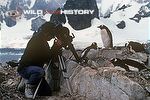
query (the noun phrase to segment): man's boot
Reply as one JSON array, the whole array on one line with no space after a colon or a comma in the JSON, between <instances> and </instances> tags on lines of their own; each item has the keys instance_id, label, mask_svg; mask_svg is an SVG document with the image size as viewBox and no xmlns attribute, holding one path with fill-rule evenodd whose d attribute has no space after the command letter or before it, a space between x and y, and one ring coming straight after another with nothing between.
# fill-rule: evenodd
<instances>
[{"instance_id":1,"label":"man's boot","mask_svg":"<svg viewBox=\"0 0 150 100\"><path fill-rule=\"evenodd\" d=\"M22 77L17 87L17 91L18 89L19 91L24 93L25 89L25 85L27 82L27 80L23 78Z\"/></svg>"},{"instance_id":2,"label":"man's boot","mask_svg":"<svg viewBox=\"0 0 150 100\"><path fill-rule=\"evenodd\" d=\"M31 99L32 99L35 91L36 85L26 84L25 91L25 97Z\"/></svg>"}]
</instances>

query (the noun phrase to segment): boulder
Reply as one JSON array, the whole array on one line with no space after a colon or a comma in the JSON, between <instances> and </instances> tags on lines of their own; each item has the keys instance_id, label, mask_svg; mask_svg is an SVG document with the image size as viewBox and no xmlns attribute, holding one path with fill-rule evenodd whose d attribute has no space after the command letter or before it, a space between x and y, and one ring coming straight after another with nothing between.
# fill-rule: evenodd
<instances>
[{"instance_id":1,"label":"boulder","mask_svg":"<svg viewBox=\"0 0 150 100\"><path fill-rule=\"evenodd\" d=\"M134 82L128 78L124 75L123 75L121 71L117 71L116 69L111 67L99 68L98 70L92 69L89 67L85 67L81 69L78 74L74 73L71 83L73 88L73 92L85 97L86 97L86 100L144 100L145 98L145 91L138 83Z\"/></svg>"},{"instance_id":2,"label":"boulder","mask_svg":"<svg viewBox=\"0 0 150 100\"><path fill-rule=\"evenodd\" d=\"M145 83L137 81L135 81L139 79L133 79L128 76L127 75L125 70L118 67L114 67L114 65L107 59L117 58L120 54L119 58L122 55L126 57L121 58L127 60L129 55L133 55L134 54L129 54L123 50L111 50L113 49L108 50L104 49L99 49L101 50L90 50L87 56L88 57L88 61L85 65L84 63L79 64L72 60L67 58L71 58L72 53L68 50L64 50L63 52L63 56L67 59L65 62L67 70L67 74L64 74L69 77L69 81L73 90L73 96L70 97L74 99L74 96L84 97L83 100L144 100L147 98L146 95L147 92L144 87ZM59 96L62 96L70 94L69 93L67 82L62 76L61 79L61 91L59 92ZM139 53L137 53L141 61L145 61L145 57L143 53L137 52ZM143 78L148 79L144 77L149 77L149 73L142 75ZM81 51L78 51L79 55L81 55ZM132 58L136 59L138 58L134 57ZM148 86L147 89L149 90ZM139 74L135 75L138 76L138 75Z\"/></svg>"},{"instance_id":3,"label":"boulder","mask_svg":"<svg viewBox=\"0 0 150 100\"><path fill-rule=\"evenodd\" d=\"M66 63L66 65L69 78L70 77L76 68L79 64L78 63L71 60L67 60Z\"/></svg>"},{"instance_id":4,"label":"boulder","mask_svg":"<svg viewBox=\"0 0 150 100\"><path fill-rule=\"evenodd\" d=\"M122 54L116 54L116 58L123 59L129 59L134 60L140 63L142 62L146 62L148 58L146 53L137 52L137 53L130 54L126 54L120 53Z\"/></svg>"},{"instance_id":5,"label":"boulder","mask_svg":"<svg viewBox=\"0 0 150 100\"><path fill-rule=\"evenodd\" d=\"M137 61L142 62L146 62L148 58L146 53L143 53L140 52L133 54L130 56L128 57L132 59L137 59Z\"/></svg>"},{"instance_id":6,"label":"boulder","mask_svg":"<svg viewBox=\"0 0 150 100\"><path fill-rule=\"evenodd\" d=\"M76 60L73 54L70 50L64 50L62 53L63 56L67 59L69 59ZM81 56L81 52L83 51L79 50L76 50L76 54L77 53L80 58Z\"/></svg>"},{"instance_id":7,"label":"boulder","mask_svg":"<svg viewBox=\"0 0 150 100\"><path fill-rule=\"evenodd\" d=\"M17 22L10 17L5 17L4 20L5 21L7 26L10 27L11 27L15 26Z\"/></svg>"},{"instance_id":8,"label":"boulder","mask_svg":"<svg viewBox=\"0 0 150 100\"><path fill-rule=\"evenodd\" d=\"M30 22L32 23L31 26L31 30L34 31L38 31L38 28L43 24L47 21L46 20L40 17L34 19Z\"/></svg>"},{"instance_id":9,"label":"boulder","mask_svg":"<svg viewBox=\"0 0 150 100\"><path fill-rule=\"evenodd\" d=\"M111 50L103 49L99 51L99 56L101 56L101 57L109 59L116 58L116 56L123 53L123 51L121 50L115 50L109 49Z\"/></svg>"},{"instance_id":10,"label":"boulder","mask_svg":"<svg viewBox=\"0 0 150 100\"><path fill-rule=\"evenodd\" d=\"M134 51L137 52L141 52L145 51L144 44L142 44L138 42L136 42L130 41L128 45L129 49L130 47L131 46Z\"/></svg>"},{"instance_id":11,"label":"boulder","mask_svg":"<svg viewBox=\"0 0 150 100\"><path fill-rule=\"evenodd\" d=\"M104 49L100 50L98 54L99 54L98 57L102 57L107 59L111 59L110 60L114 58L123 59L130 59L135 60L139 62L146 62L148 58L146 53L139 52L131 53L125 48L120 50L115 50L109 49L111 50Z\"/></svg>"},{"instance_id":12,"label":"boulder","mask_svg":"<svg viewBox=\"0 0 150 100\"><path fill-rule=\"evenodd\" d=\"M60 14L61 8L58 8L52 15L50 18L50 22L54 23L55 25L64 24L66 23L66 19L65 14Z\"/></svg>"},{"instance_id":13,"label":"boulder","mask_svg":"<svg viewBox=\"0 0 150 100\"><path fill-rule=\"evenodd\" d=\"M119 29L123 29L127 26L126 25L125 21L122 21L116 25Z\"/></svg>"},{"instance_id":14,"label":"boulder","mask_svg":"<svg viewBox=\"0 0 150 100\"><path fill-rule=\"evenodd\" d=\"M146 43L145 47L146 45L145 49L145 52L148 54L150 54L150 42L149 40L148 43Z\"/></svg>"},{"instance_id":15,"label":"boulder","mask_svg":"<svg viewBox=\"0 0 150 100\"><path fill-rule=\"evenodd\" d=\"M9 73L5 70L4 69L1 65L0 67L0 75L7 75Z\"/></svg>"},{"instance_id":16,"label":"boulder","mask_svg":"<svg viewBox=\"0 0 150 100\"><path fill-rule=\"evenodd\" d=\"M5 75L9 74L1 67L3 66L0 66L0 78L1 76L0 81L0 85L4 80Z\"/></svg>"}]
</instances>

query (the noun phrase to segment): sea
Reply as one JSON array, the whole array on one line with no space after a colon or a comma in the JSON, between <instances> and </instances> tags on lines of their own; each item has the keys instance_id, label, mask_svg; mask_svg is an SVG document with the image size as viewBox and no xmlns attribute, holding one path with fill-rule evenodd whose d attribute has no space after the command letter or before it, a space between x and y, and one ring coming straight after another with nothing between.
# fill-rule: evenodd
<instances>
[{"instance_id":1,"label":"sea","mask_svg":"<svg viewBox=\"0 0 150 100\"><path fill-rule=\"evenodd\" d=\"M21 48L0 48L0 63L5 65L6 63L6 62L14 60L16 61L20 61L19 60L21 57L24 51L24 48L19 49Z\"/></svg>"}]
</instances>

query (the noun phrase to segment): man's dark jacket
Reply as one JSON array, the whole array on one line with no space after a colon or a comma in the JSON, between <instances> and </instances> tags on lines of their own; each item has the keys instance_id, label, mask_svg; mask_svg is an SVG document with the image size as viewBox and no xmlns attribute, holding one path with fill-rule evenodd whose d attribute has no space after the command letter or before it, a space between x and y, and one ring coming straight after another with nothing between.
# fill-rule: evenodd
<instances>
[{"instance_id":1,"label":"man's dark jacket","mask_svg":"<svg viewBox=\"0 0 150 100\"><path fill-rule=\"evenodd\" d=\"M23 55L22 56L20 62L19 61L18 71L20 71L24 68L30 66L36 66L43 67L44 63L47 63L48 62L50 58L50 53L51 55L50 50L50 48L46 40L44 40L37 35L36 35L32 37L29 41Z\"/></svg>"}]
</instances>

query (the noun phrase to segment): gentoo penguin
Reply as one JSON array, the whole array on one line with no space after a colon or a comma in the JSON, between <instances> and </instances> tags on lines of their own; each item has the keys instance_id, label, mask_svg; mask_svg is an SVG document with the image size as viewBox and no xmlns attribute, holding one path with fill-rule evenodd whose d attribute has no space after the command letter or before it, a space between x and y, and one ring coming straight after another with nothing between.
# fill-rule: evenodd
<instances>
[{"instance_id":1,"label":"gentoo penguin","mask_svg":"<svg viewBox=\"0 0 150 100\"><path fill-rule=\"evenodd\" d=\"M96 42L93 42L90 46L86 47L82 52L81 57L81 59L87 58L86 57L88 53L91 49L95 49L95 51L98 47Z\"/></svg>"},{"instance_id":2,"label":"gentoo penguin","mask_svg":"<svg viewBox=\"0 0 150 100\"><path fill-rule=\"evenodd\" d=\"M97 27L101 29L101 36L103 44L104 47L107 48L113 48L113 40L112 35L109 29L107 29L109 28L104 25L101 25Z\"/></svg>"}]
</instances>

